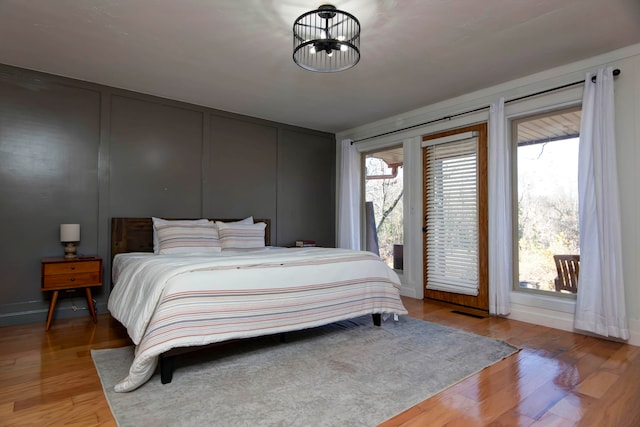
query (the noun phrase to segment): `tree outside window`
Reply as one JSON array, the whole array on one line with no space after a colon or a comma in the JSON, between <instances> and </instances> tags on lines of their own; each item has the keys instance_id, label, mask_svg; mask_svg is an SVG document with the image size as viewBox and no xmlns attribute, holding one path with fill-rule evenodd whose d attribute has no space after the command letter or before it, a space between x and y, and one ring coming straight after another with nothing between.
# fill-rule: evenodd
<instances>
[{"instance_id":1,"label":"tree outside window","mask_svg":"<svg viewBox=\"0 0 640 427\"><path fill-rule=\"evenodd\" d=\"M557 293L556 279L559 275L554 260L554 255L579 255L578 192L577 178L580 110L576 111L563 111L541 117L537 116L528 120L520 120L515 128L519 139L516 152L517 160L517 220L518 282L517 286L521 289L530 289Z\"/></svg>"},{"instance_id":2,"label":"tree outside window","mask_svg":"<svg viewBox=\"0 0 640 427\"><path fill-rule=\"evenodd\" d=\"M403 184L402 147L396 149L367 154L365 162L366 176L365 188L366 200L373 208L373 224L367 224L370 228L374 229L377 236L379 256L392 268L402 269L402 264L398 258L402 256L403 238ZM396 157L399 152L400 160Z\"/></svg>"}]
</instances>

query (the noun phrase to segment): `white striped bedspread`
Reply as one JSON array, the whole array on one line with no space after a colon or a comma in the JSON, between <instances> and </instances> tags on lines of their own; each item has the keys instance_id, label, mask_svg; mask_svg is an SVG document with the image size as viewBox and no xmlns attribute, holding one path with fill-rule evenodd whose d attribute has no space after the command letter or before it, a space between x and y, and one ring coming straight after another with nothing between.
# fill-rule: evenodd
<instances>
[{"instance_id":1,"label":"white striped bedspread","mask_svg":"<svg viewBox=\"0 0 640 427\"><path fill-rule=\"evenodd\" d=\"M145 383L154 373L159 355L173 348L204 345L233 339L259 336L309 328L373 313L408 314L400 299L400 282L397 274L374 254L368 252L329 248L266 248L261 250L245 252L227 251L203 255L155 255L147 253L116 254L113 265L114 288L109 299L108 308L112 315L124 325L136 346L135 355L128 376L114 387L117 392L131 391Z\"/></svg>"}]
</instances>

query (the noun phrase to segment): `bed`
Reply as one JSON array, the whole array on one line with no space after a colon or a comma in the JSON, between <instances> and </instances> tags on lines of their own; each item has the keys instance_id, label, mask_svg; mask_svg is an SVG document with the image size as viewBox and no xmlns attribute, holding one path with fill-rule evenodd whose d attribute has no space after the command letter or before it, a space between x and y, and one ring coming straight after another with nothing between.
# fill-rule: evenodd
<instances>
[{"instance_id":1,"label":"bed","mask_svg":"<svg viewBox=\"0 0 640 427\"><path fill-rule=\"evenodd\" d=\"M270 245L270 220L249 218L240 221L232 219L166 220L147 218L112 218L112 290L108 304L111 315L125 326L131 339L136 346L134 358L127 377L115 386L115 392L133 391L150 379L159 363L162 384L171 382L175 357L186 349L190 350L225 341L282 333L309 328L370 314L374 324L379 326L382 314L407 315L399 296L400 282L396 273L372 253L332 248L275 248Z\"/></svg>"}]
</instances>

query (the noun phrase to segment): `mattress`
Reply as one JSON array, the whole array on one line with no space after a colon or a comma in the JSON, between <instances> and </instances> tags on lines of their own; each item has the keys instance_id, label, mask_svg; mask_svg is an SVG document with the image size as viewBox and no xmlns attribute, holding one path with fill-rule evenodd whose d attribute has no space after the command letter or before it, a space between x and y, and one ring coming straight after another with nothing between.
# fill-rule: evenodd
<instances>
[{"instance_id":1,"label":"mattress","mask_svg":"<svg viewBox=\"0 0 640 427\"><path fill-rule=\"evenodd\" d=\"M113 264L114 287L109 300L109 312L126 327L136 347L135 357L127 377L116 386L116 391L131 391L143 384L153 375L159 355L173 348L205 345L232 339L252 337L309 328L372 313L407 314L399 296L400 282L396 273L371 252L316 247L310 248L287 248L240 251L224 251L212 254L155 255L147 253L116 254Z\"/></svg>"}]
</instances>

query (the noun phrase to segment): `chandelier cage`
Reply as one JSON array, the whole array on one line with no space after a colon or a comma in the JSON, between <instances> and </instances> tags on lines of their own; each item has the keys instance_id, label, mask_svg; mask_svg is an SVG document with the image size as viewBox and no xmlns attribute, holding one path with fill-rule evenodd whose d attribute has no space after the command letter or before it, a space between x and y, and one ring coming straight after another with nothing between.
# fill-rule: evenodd
<instances>
[{"instance_id":1,"label":"chandelier cage","mask_svg":"<svg viewBox=\"0 0 640 427\"><path fill-rule=\"evenodd\" d=\"M293 59L296 64L307 70L318 72L334 72L346 70L357 64L360 59L360 24L357 18L346 12L338 10L333 5L322 5L318 9L305 13L296 19L293 26Z\"/></svg>"}]
</instances>

